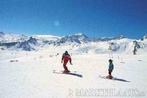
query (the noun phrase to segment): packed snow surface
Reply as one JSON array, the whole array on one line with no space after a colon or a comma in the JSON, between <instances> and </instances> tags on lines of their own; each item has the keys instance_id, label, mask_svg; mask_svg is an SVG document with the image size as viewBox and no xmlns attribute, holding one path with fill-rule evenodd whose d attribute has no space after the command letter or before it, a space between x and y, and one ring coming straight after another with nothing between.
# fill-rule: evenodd
<instances>
[{"instance_id":1,"label":"packed snow surface","mask_svg":"<svg viewBox=\"0 0 147 98\"><path fill-rule=\"evenodd\" d=\"M109 53L97 54L93 53L83 53L79 54L73 51L74 50L69 50L70 55L71 54L73 65L67 64L71 72L82 75L82 77L72 75L60 74L53 73L53 70L60 71L64 70L61 61L62 54L68 47L53 47L49 46L48 48L44 48L37 51L29 51L31 52L23 51L12 51L6 50L0 51L1 56L0 57L0 98L96 98L94 97L103 98L121 98L119 97L128 98L146 98L147 90L147 76L146 78L147 70L147 53L142 50L138 55L135 55L123 53L111 53L111 57ZM112 80L100 78L99 76L108 76L107 68L108 70L108 60L111 58L114 62L114 70L112 74L115 77L119 80Z\"/></svg>"}]
</instances>

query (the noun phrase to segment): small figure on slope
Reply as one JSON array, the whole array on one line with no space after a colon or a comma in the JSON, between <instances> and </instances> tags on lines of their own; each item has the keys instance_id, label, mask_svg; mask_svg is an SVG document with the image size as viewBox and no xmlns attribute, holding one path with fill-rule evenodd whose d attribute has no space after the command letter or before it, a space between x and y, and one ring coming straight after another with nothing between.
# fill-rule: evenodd
<instances>
[{"instance_id":1,"label":"small figure on slope","mask_svg":"<svg viewBox=\"0 0 147 98\"><path fill-rule=\"evenodd\" d=\"M63 63L64 73L69 73L70 72L67 67L66 64L67 66L68 60L72 66L72 62L71 57L68 52L69 51L65 51L65 52L62 56L61 64L62 63Z\"/></svg>"},{"instance_id":2,"label":"small figure on slope","mask_svg":"<svg viewBox=\"0 0 147 98\"><path fill-rule=\"evenodd\" d=\"M134 45L133 54L134 55L136 55L137 49L136 45L135 47Z\"/></svg>"},{"instance_id":3,"label":"small figure on slope","mask_svg":"<svg viewBox=\"0 0 147 98\"><path fill-rule=\"evenodd\" d=\"M133 54L136 55L137 49L137 44L138 46L137 41L133 41L133 46L134 44L133 49Z\"/></svg>"},{"instance_id":4,"label":"small figure on slope","mask_svg":"<svg viewBox=\"0 0 147 98\"><path fill-rule=\"evenodd\" d=\"M109 58L113 58L113 47L114 43L112 42L110 43L109 44L109 48L108 46L109 54Z\"/></svg>"},{"instance_id":5,"label":"small figure on slope","mask_svg":"<svg viewBox=\"0 0 147 98\"><path fill-rule=\"evenodd\" d=\"M113 62L110 58L109 60L109 65L108 72L109 76L108 74L107 78L112 79L113 77L111 74L114 68Z\"/></svg>"}]
</instances>

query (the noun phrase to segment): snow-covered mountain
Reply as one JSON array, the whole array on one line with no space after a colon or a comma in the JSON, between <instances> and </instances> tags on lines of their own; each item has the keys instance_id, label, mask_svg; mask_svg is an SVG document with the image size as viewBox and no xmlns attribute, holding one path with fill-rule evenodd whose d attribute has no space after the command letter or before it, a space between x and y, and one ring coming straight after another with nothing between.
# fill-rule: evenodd
<instances>
[{"instance_id":1,"label":"snow-covered mountain","mask_svg":"<svg viewBox=\"0 0 147 98\"><path fill-rule=\"evenodd\" d=\"M60 37L49 35L38 35L28 36L20 34L5 33L1 32L0 33L0 45L1 47L5 47L5 49L10 49L17 50L19 49L27 51L36 50L36 47L43 46L41 45L52 43L60 38Z\"/></svg>"},{"instance_id":2,"label":"snow-covered mountain","mask_svg":"<svg viewBox=\"0 0 147 98\"><path fill-rule=\"evenodd\" d=\"M23 42L19 42L14 46L17 48L27 51L35 50L35 46L39 45L38 44L37 40L34 38L30 37L29 39Z\"/></svg>"},{"instance_id":3,"label":"snow-covered mountain","mask_svg":"<svg viewBox=\"0 0 147 98\"><path fill-rule=\"evenodd\" d=\"M145 49L147 46L146 37L144 36L143 40L139 40L129 39L121 35L122 36L112 37L105 37L94 39L94 40L89 38L85 35L81 33L70 35L65 36L61 37L49 35L39 35L27 36L23 35L6 33L0 32L0 46L2 49L2 50L6 49L21 50L29 51L36 50L40 48L53 47L69 49L74 51L77 53L108 53L111 51L117 53L123 52L128 53L132 52L134 48L134 43L132 42L136 41L138 46L138 49Z\"/></svg>"},{"instance_id":4,"label":"snow-covered mountain","mask_svg":"<svg viewBox=\"0 0 147 98\"><path fill-rule=\"evenodd\" d=\"M66 45L69 44L79 44L86 43L90 41L88 37L85 35L81 33L77 33L79 34L70 35L62 37L55 42L57 45L66 44Z\"/></svg>"},{"instance_id":5,"label":"snow-covered mountain","mask_svg":"<svg viewBox=\"0 0 147 98\"><path fill-rule=\"evenodd\" d=\"M143 40L147 40L147 35L144 35L143 38Z\"/></svg>"},{"instance_id":6,"label":"snow-covered mountain","mask_svg":"<svg viewBox=\"0 0 147 98\"><path fill-rule=\"evenodd\" d=\"M18 34L6 33L0 32L0 43L4 43L15 42L20 42L28 39L28 36L22 34Z\"/></svg>"},{"instance_id":7,"label":"snow-covered mountain","mask_svg":"<svg viewBox=\"0 0 147 98\"><path fill-rule=\"evenodd\" d=\"M0 32L0 37L4 36L4 33L2 32Z\"/></svg>"},{"instance_id":8,"label":"snow-covered mountain","mask_svg":"<svg viewBox=\"0 0 147 98\"><path fill-rule=\"evenodd\" d=\"M32 37L42 41L55 41L61 38L62 37L50 35L33 35Z\"/></svg>"},{"instance_id":9,"label":"snow-covered mountain","mask_svg":"<svg viewBox=\"0 0 147 98\"><path fill-rule=\"evenodd\" d=\"M120 36L112 37L102 37L93 39L93 41L107 41L114 40L118 40L126 38L125 36L121 35Z\"/></svg>"}]
</instances>

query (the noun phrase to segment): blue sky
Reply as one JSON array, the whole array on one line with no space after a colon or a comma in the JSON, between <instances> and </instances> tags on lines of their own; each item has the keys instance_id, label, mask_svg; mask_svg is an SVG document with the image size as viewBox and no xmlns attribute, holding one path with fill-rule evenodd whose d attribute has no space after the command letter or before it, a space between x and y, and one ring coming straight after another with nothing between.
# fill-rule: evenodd
<instances>
[{"instance_id":1,"label":"blue sky","mask_svg":"<svg viewBox=\"0 0 147 98\"><path fill-rule=\"evenodd\" d=\"M114 36L123 35L132 38L139 38L146 34L147 34L147 0L1 0L0 3L0 31L7 32L19 33L28 34L48 34L61 36L71 34L78 32L82 32L91 37L110 37Z\"/></svg>"}]
</instances>

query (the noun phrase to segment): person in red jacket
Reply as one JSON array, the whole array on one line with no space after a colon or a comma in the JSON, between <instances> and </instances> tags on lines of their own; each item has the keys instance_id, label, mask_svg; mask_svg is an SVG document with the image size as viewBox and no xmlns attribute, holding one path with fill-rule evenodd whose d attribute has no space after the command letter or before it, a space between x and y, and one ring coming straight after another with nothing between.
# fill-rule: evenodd
<instances>
[{"instance_id":1,"label":"person in red jacket","mask_svg":"<svg viewBox=\"0 0 147 98\"><path fill-rule=\"evenodd\" d=\"M67 66L68 60L72 66L72 62L71 57L68 53L68 51L64 51L66 52L62 55L62 58L61 63L63 63L64 73L66 73L70 72L67 67L66 64Z\"/></svg>"}]
</instances>

